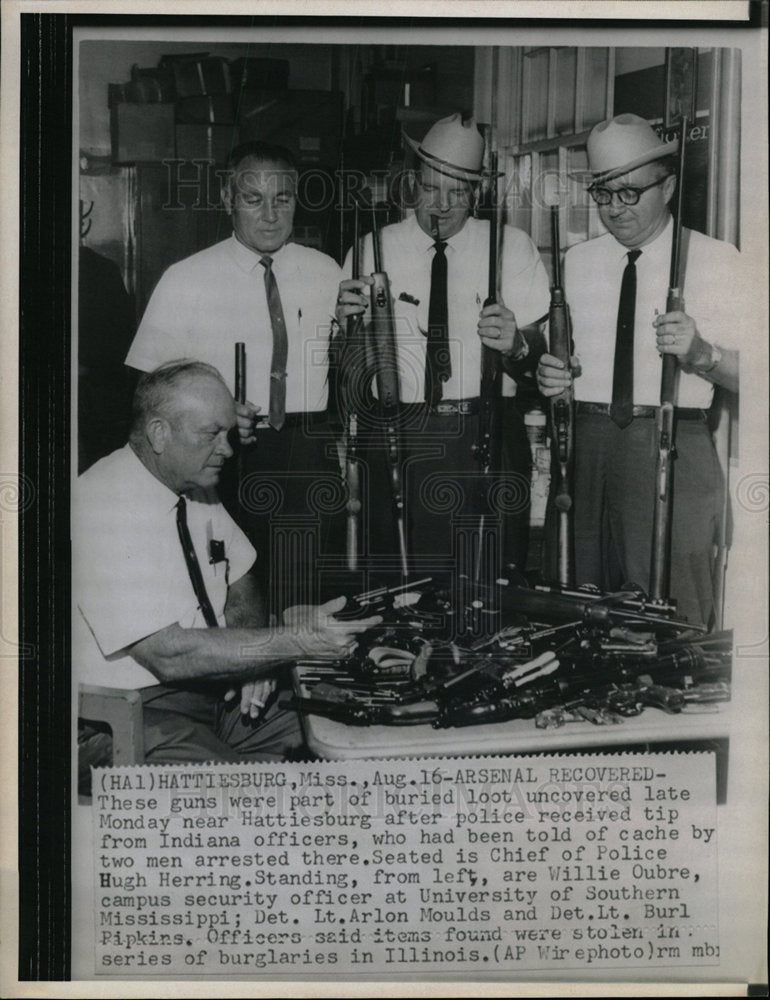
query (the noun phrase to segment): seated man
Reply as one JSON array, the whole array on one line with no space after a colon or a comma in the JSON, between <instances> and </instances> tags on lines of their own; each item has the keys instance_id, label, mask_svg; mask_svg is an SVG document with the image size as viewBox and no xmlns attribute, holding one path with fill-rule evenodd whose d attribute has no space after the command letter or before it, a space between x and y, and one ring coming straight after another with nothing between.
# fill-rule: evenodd
<instances>
[{"instance_id":1,"label":"seated man","mask_svg":"<svg viewBox=\"0 0 770 1000\"><path fill-rule=\"evenodd\" d=\"M77 482L73 497L73 588L76 606L73 627L73 659L80 682L142 690L145 756L148 763L279 760L302 742L296 714L278 709L273 691L279 664L304 656L339 658L355 647L355 634L380 620L376 618L344 624L333 619L344 598L316 607L297 607L285 613L282 627L267 628L259 596L249 572L256 552L219 502L215 490L223 465L233 452L227 438L236 421L233 398L215 367L193 361L171 362L142 377L136 390L129 444L97 462ZM103 733L81 746L81 765L110 763ZM241 699L235 697L234 683L244 685Z\"/></svg>"}]
</instances>

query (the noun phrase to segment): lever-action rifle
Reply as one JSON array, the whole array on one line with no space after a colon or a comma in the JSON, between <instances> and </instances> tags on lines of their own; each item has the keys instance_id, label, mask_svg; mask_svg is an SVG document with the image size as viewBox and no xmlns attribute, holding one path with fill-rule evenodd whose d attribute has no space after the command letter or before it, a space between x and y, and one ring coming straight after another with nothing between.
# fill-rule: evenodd
<instances>
[{"instance_id":1,"label":"lever-action rifle","mask_svg":"<svg viewBox=\"0 0 770 1000\"><path fill-rule=\"evenodd\" d=\"M474 447L475 457L479 465L479 474L476 492L479 523L477 533L473 578L476 588L492 581L499 574L498 557L500 547L494 532L491 539L487 537L486 522L491 513L491 499L495 476L500 471L502 448L502 403L501 392L503 368L500 352L483 344L481 351L481 366L478 437ZM491 176L492 210L490 219L489 242L488 295L484 307L499 302L500 258L500 200L497 196L498 172L498 152L493 147L493 135L490 129L489 171Z\"/></svg>"},{"instance_id":2,"label":"lever-action rifle","mask_svg":"<svg viewBox=\"0 0 770 1000\"><path fill-rule=\"evenodd\" d=\"M678 370L676 356L666 353L662 358L660 401L656 427L658 450L656 471L652 550L649 591L653 602L666 602L668 595L670 568L670 527L672 500L672 467L674 456L674 410L677 394ZM685 311L681 283L681 260L685 141L688 123L687 117L683 116L680 129L677 190L669 285L666 307L666 312Z\"/></svg>"}]
</instances>

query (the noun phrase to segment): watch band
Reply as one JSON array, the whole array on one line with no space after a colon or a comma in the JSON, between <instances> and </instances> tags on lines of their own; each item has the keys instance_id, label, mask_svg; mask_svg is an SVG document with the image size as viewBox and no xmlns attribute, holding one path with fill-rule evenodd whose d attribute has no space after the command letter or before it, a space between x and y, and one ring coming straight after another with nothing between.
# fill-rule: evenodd
<instances>
[{"instance_id":1,"label":"watch band","mask_svg":"<svg viewBox=\"0 0 770 1000\"><path fill-rule=\"evenodd\" d=\"M722 360L722 353L718 346L709 344L709 362L705 365L697 364L693 366L694 371L699 374L707 374L713 371L719 365Z\"/></svg>"}]
</instances>

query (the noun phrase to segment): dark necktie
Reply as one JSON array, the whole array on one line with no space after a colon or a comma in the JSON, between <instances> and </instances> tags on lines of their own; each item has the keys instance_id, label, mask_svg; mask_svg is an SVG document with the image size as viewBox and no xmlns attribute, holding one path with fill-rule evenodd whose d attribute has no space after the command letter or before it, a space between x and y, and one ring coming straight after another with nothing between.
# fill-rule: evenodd
<instances>
[{"instance_id":1,"label":"dark necktie","mask_svg":"<svg viewBox=\"0 0 770 1000\"><path fill-rule=\"evenodd\" d=\"M637 249L627 253L628 261L623 273L619 301L614 362L612 400L610 407L610 416L617 425L623 429L633 420L634 354L634 323L636 300L636 262L642 251Z\"/></svg>"},{"instance_id":2,"label":"dark necktie","mask_svg":"<svg viewBox=\"0 0 770 1000\"><path fill-rule=\"evenodd\" d=\"M184 496L180 496L177 506L177 528L189 576L200 609L208 627L218 627L218 622L206 590L200 567L187 524L186 503Z\"/></svg>"},{"instance_id":3,"label":"dark necktie","mask_svg":"<svg viewBox=\"0 0 770 1000\"><path fill-rule=\"evenodd\" d=\"M276 430L281 430L285 419L286 371L288 344L284 315L277 283L272 268L273 259L269 256L264 256L259 261L265 269L264 281L273 337L273 347L270 372L269 425Z\"/></svg>"},{"instance_id":4,"label":"dark necktie","mask_svg":"<svg viewBox=\"0 0 770 1000\"><path fill-rule=\"evenodd\" d=\"M447 274L446 241L437 241L434 245L435 252L432 263L428 321L428 338L427 342L424 399L430 406L436 405L442 397L442 383L451 378L451 363L448 336Z\"/></svg>"}]
</instances>

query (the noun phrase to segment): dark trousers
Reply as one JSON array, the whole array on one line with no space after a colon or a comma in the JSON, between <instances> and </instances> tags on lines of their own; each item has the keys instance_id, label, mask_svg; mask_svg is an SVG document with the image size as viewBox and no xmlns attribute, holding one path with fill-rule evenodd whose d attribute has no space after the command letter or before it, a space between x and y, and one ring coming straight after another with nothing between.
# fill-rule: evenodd
<instances>
[{"instance_id":1,"label":"dark trousers","mask_svg":"<svg viewBox=\"0 0 770 1000\"><path fill-rule=\"evenodd\" d=\"M501 571L510 562L523 569L526 563L529 528L531 453L522 417L513 398L503 400L503 423L501 463L486 479L474 454L479 434L479 416L458 414L444 415L431 414L422 406L405 408L401 419L402 477L407 543L412 575L440 570L473 574L473 551L479 536L480 515L484 514L484 532L490 561ZM363 519L367 556L374 567L392 568L398 549L391 478L383 433L373 428L361 438Z\"/></svg>"},{"instance_id":2,"label":"dark trousers","mask_svg":"<svg viewBox=\"0 0 770 1000\"><path fill-rule=\"evenodd\" d=\"M149 764L214 763L242 763L252 761L282 761L304 743L297 713L278 708L276 691L260 716L253 721L240 713L240 688L234 698L225 702L221 691L190 690L159 685L142 689L145 762ZM85 792L90 784L90 768L112 765L112 739L110 733L87 725L79 734L79 788Z\"/></svg>"},{"instance_id":3,"label":"dark trousers","mask_svg":"<svg viewBox=\"0 0 770 1000\"><path fill-rule=\"evenodd\" d=\"M344 544L345 516L345 494L334 437L326 423L306 426L286 426L277 432L269 428L258 430L256 444L241 449L223 477L220 493L230 513L248 536L258 553L254 572L265 596L268 610L279 617L285 608L298 604L316 604L334 595L325 592L319 567L322 560L342 559Z\"/></svg>"},{"instance_id":4,"label":"dark trousers","mask_svg":"<svg viewBox=\"0 0 770 1000\"><path fill-rule=\"evenodd\" d=\"M240 686L235 697L226 702L220 693L183 690L160 685L142 690L146 763L172 763L197 762L240 763L250 761L282 761L291 750L303 744L302 732L296 712L278 709L276 692L271 698L261 716L253 720L240 713Z\"/></svg>"},{"instance_id":5,"label":"dark trousers","mask_svg":"<svg viewBox=\"0 0 770 1000\"><path fill-rule=\"evenodd\" d=\"M651 559L657 449L655 419L639 417L623 430L605 415L579 414L576 419L575 450L574 528L576 583L592 583L606 591L614 591L625 583L634 583L648 591ZM709 624L714 608L714 549L722 508L725 483L705 419L676 422L676 457L673 463L670 590L679 614L692 622Z\"/></svg>"}]
</instances>

